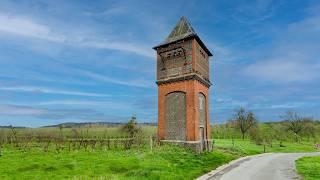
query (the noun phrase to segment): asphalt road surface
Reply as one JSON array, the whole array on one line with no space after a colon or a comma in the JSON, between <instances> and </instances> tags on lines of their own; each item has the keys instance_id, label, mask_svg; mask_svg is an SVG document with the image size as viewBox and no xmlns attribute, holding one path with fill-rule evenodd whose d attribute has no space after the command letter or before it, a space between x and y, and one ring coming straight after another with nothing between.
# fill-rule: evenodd
<instances>
[{"instance_id":1,"label":"asphalt road surface","mask_svg":"<svg viewBox=\"0 0 320 180\"><path fill-rule=\"evenodd\" d=\"M320 155L320 153L273 153L269 154L264 154L244 159L227 166L212 176L205 179L218 180L284 180L301 179L295 170L295 160L301 157L306 156L315 156Z\"/></svg>"}]
</instances>

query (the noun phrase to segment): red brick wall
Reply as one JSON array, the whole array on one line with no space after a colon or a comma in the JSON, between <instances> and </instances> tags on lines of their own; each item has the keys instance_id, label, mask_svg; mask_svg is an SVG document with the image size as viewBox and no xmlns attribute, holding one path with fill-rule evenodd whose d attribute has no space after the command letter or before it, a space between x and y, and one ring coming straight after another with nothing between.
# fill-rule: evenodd
<instances>
[{"instance_id":1,"label":"red brick wall","mask_svg":"<svg viewBox=\"0 0 320 180\"><path fill-rule=\"evenodd\" d=\"M158 137L160 140L165 139L165 100L166 95L172 92L177 91L181 91L186 93L186 139L189 141L195 141L199 139L199 135L198 118L199 118L198 111L199 107L198 96L199 91L204 94L206 99L207 128L206 130L207 138L210 139L210 132L209 113L208 109L209 105L208 88L197 80L185 80L187 81L182 81L164 84L160 84L158 87Z\"/></svg>"}]
</instances>

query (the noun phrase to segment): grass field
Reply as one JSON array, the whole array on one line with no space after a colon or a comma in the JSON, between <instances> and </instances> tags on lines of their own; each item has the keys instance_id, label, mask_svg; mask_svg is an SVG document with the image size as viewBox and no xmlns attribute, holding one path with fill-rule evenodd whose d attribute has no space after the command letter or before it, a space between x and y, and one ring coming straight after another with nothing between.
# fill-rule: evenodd
<instances>
[{"instance_id":1,"label":"grass field","mask_svg":"<svg viewBox=\"0 0 320 180\"><path fill-rule=\"evenodd\" d=\"M231 152L223 152L217 149L213 152L197 155L189 151L179 147L171 146L162 146L157 148L152 152L149 150L138 150L118 151L114 150L108 151L76 151L56 153L54 151L45 153L43 151L33 150L26 153L9 148L5 148L3 155L0 159L0 179L61 179L65 178L80 179L88 178L117 179L192 179L234 159L240 156Z\"/></svg>"},{"instance_id":2,"label":"grass field","mask_svg":"<svg viewBox=\"0 0 320 180\"><path fill-rule=\"evenodd\" d=\"M216 139L215 142L215 147L222 149L226 149L239 152L241 154L250 155L262 153L264 152L264 146L262 145L258 145L254 143L247 139L244 140L240 139L235 139L234 142L234 147L231 139ZM316 150L313 143L311 142L303 142L299 143L289 142L284 142L282 143L283 147L280 147L280 146L279 142L275 141L272 146L272 147L268 145L266 147L265 145L266 151L267 152L312 152L316 151Z\"/></svg>"},{"instance_id":3,"label":"grass field","mask_svg":"<svg viewBox=\"0 0 320 180\"><path fill-rule=\"evenodd\" d=\"M301 158L296 161L296 167L299 174L302 175L305 180L319 180L320 178L320 156L316 156L314 157L305 157Z\"/></svg>"},{"instance_id":4,"label":"grass field","mask_svg":"<svg viewBox=\"0 0 320 180\"><path fill-rule=\"evenodd\" d=\"M151 150L148 144L139 148L136 147L126 150L122 148L114 149L101 149L98 147L94 149L86 149L82 148L69 151L67 149L57 152L53 144L47 153L40 146L32 146L26 150L14 148L14 144L5 144L0 157L0 179L93 179L91 178L103 179L193 179L205 173L210 171L223 164L243 156L264 153L264 145L257 145L253 142L247 139L235 139L234 142L230 139L215 139L214 151L197 155L190 151L180 147L172 146L156 146ZM73 137L76 132L79 137L91 138L94 137L118 137L125 136L119 127L83 127L81 128L47 128L25 129L17 129L17 136L44 136L48 135L53 136L60 136L62 132L65 137ZM282 143L283 147L280 147L279 142L274 141L271 146L265 146L267 152L310 152L315 151L314 144L310 142L297 143L287 142ZM141 128L144 137L154 136L156 131L156 127L150 126ZM10 129L1 129L0 136L10 136L11 132Z\"/></svg>"},{"instance_id":5,"label":"grass field","mask_svg":"<svg viewBox=\"0 0 320 180\"><path fill-rule=\"evenodd\" d=\"M149 148L124 150L109 150L105 151L99 150L80 150L70 151L65 150L57 154L54 150L48 152L44 152L40 149L34 148L26 152L20 151L9 146L3 149L3 154L0 158L0 179L65 179L69 178L76 179L92 178L119 179L192 179L214 169L219 166L242 156L261 153L264 147L256 145L248 140L235 140L235 145L233 148L231 140L219 139L215 141L215 151L198 155L181 147L171 146L161 146L155 147L152 152ZM299 152L316 151L311 144L306 144L284 143L285 147L277 147L276 144L271 148L269 147L267 152Z\"/></svg>"}]
</instances>

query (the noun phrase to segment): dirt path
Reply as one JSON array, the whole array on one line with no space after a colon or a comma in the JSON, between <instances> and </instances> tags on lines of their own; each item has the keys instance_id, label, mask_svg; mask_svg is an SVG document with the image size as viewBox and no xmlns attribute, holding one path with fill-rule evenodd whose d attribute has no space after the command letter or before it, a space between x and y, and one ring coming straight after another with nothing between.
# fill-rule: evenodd
<instances>
[{"instance_id":1,"label":"dirt path","mask_svg":"<svg viewBox=\"0 0 320 180\"><path fill-rule=\"evenodd\" d=\"M319 155L320 157L320 152L316 153L271 153L258 155L239 159L233 162L228 165L218 168L217 170L207 174L199 178L200 180L204 179L217 180L285 180L300 179L295 170L295 160L301 157L306 156L314 156Z\"/></svg>"}]
</instances>

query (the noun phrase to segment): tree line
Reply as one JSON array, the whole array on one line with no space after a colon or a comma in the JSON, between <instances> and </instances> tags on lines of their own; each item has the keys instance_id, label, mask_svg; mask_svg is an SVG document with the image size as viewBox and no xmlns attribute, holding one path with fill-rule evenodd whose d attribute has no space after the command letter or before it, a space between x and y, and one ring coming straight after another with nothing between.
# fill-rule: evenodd
<instances>
[{"instance_id":1,"label":"tree line","mask_svg":"<svg viewBox=\"0 0 320 180\"><path fill-rule=\"evenodd\" d=\"M290 111L280 116L282 120L279 122L272 122L260 123L256 116L252 111L248 111L243 108L239 108L235 113L232 119L226 123L221 125L216 125L212 128L213 138L229 138L227 139L241 138L242 139L249 138L254 141L258 144L272 144L272 141L278 140L280 147L283 141L292 141L296 142L307 141L314 141L314 143L319 142L320 134L320 122L315 120L311 117L300 116L297 112Z\"/></svg>"}]
</instances>

